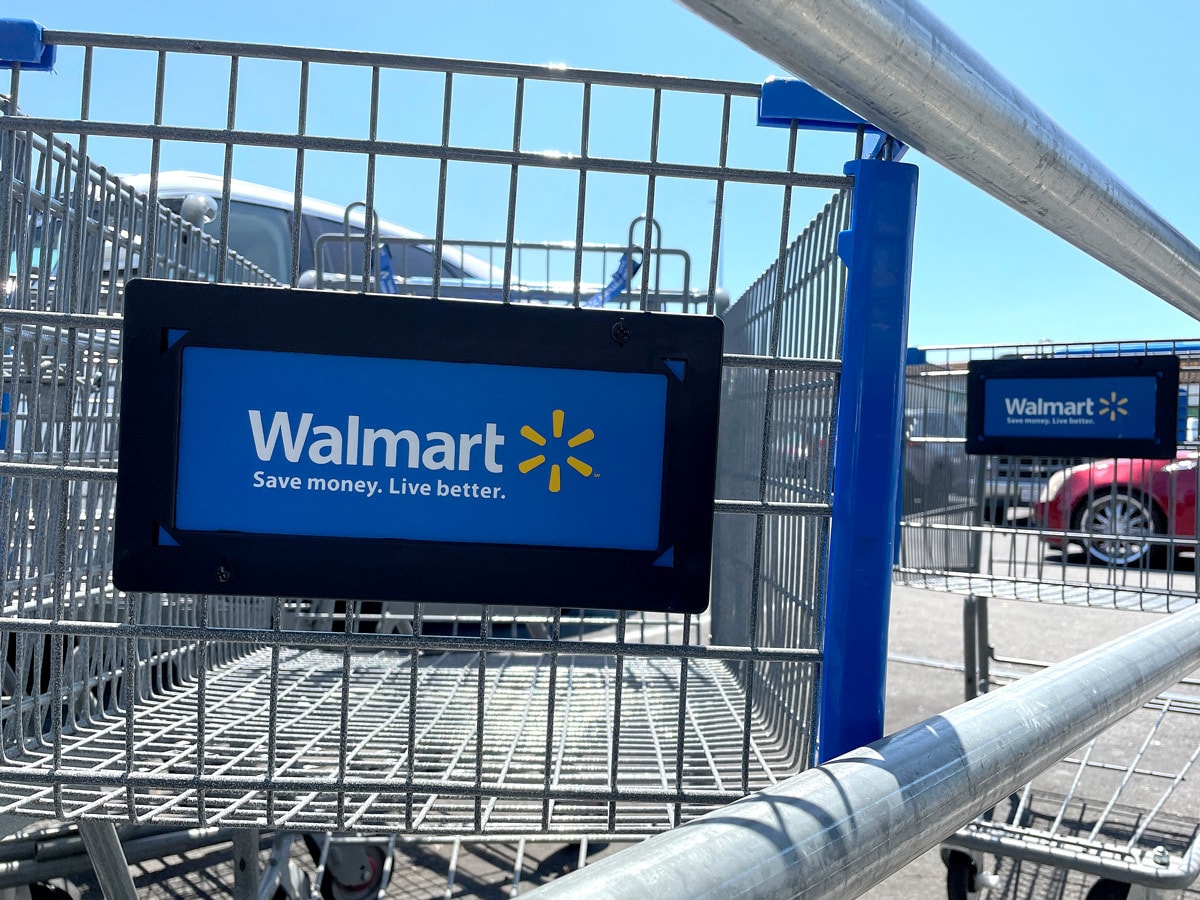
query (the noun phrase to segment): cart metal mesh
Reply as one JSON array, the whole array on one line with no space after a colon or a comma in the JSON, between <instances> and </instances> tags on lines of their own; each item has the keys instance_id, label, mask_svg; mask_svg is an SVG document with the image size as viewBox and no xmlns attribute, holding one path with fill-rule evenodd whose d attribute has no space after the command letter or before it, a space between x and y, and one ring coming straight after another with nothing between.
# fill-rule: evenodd
<instances>
[{"instance_id":1,"label":"cart metal mesh","mask_svg":"<svg viewBox=\"0 0 1200 900\"><path fill-rule=\"evenodd\" d=\"M828 173L862 150L862 135L808 142L796 128L778 131L768 159L735 137L752 125L758 85L391 56L54 32L45 37L59 46L57 97L76 96L79 106L34 117L15 114L37 75L14 68L0 134L0 264L5 265L5 408L0 503L6 534L0 814L440 835L652 834L809 766L821 661L818 627L823 606L844 273L835 242L849 220L850 177L797 171L805 152ZM311 284L310 186L338 183L372 211L407 190L404 212L429 235L391 248L393 266L415 247L433 262L429 276L397 270L398 289L437 299L469 295L463 256L487 247L505 302L529 301L533 276L558 283L552 301L578 306L594 299L583 268L593 232L635 225L624 254L645 264L615 302L644 310L683 306L711 312L724 305L716 280L724 254L764 272L726 314L727 348L711 613L683 616L502 607L121 594L110 586L111 534L120 387L121 284L134 274L231 282ZM238 243L237 204L247 202L243 183L286 171L288 239L275 266ZM95 71L117 63L148 71L145 119L132 121L91 89ZM379 287L380 221L367 214L341 236L357 244L340 287ZM344 80L340 106L362 113L358 132L318 108L309 87L323 77ZM169 170L201 167L217 178L210 205L168 190ZM566 268L535 276L517 269L520 248L553 240ZM703 223L683 237L689 266L674 276L659 241L679 219ZM280 121L245 124L244 97L269 85ZM723 238L722 222L732 208L752 209L760 231ZM453 239L465 219L495 224L501 242ZM627 197L618 227L597 218L595 195ZM614 128L645 135L636 157L609 150ZM411 129L383 113L407 103L434 111ZM204 100L173 101L181 85L210 84L218 113ZM541 226L522 198L550 190L557 199L534 208L555 221ZM116 179L99 162L108 158L145 177ZM470 118L480 96L491 98L483 121ZM567 124L547 138L544 121Z\"/></svg>"},{"instance_id":2,"label":"cart metal mesh","mask_svg":"<svg viewBox=\"0 0 1200 900\"><path fill-rule=\"evenodd\" d=\"M1200 595L1200 578L1196 566L1196 484L1197 410L1200 405L1200 368L1196 341L1151 341L923 349L923 362L908 366L905 423L904 500L897 582L963 594L1109 608L1172 611L1195 603ZM1179 459L1148 464L1138 460L1096 460L992 456L968 457L965 453L966 368L972 359L1141 356L1148 354L1174 354L1180 356Z\"/></svg>"}]
</instances>

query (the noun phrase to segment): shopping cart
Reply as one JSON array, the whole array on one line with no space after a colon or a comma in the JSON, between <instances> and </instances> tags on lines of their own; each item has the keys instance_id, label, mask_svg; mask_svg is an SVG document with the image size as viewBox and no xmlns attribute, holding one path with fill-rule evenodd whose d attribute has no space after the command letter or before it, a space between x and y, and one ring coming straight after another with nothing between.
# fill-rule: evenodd
<instances>
[{"instance_id":1,"label":"shopping cart","mask_svg":"<svg viewBox=\"0 0 1200 900\"><path fill-rule=\"evenodd\" d=\"M903 519L896 581L963 595L967 699L1031 670L1032 662L996 655L988 637L988 599L996 598L1109 609L1171 612L1195 604L1200 594L1196 561L1196 409L1200 402L1200 373L1194 341L1169 340L1078 344L1043 343L1022 346L926 348L910 352L907 381ZM1127 896L1174 897L1200 875L1195 793L1189 782L1200 751L1196 738L1196 683L1180 684L1034 781L1008 804L969 825L945 843L951 896L965 896L988 880L982 854L1074 871L1096 879L1087 895L1090 900ZM967 368L972 360L1113 358L1179 356L1178 457L1151 461L1052 457L966 456Z\"/></svg>"},{"instance_id":2,"label":"shopping cart","mask_svg":"<svg viewBox=\"0 0 1200 900\"><path fill-rule=\"evenodd\" d=\"M259 828L276 833L265 885L239 881L239 890L298 890L286 863L296 835L342 835L309 841L321 872L341 863L328 885L364 896L384 889L395 839L447 844L480 841L518 845L516 884L527 841L580 842L633 841L672 827L806 768L817 758L818 712L831 663L854 672L862 628L831 632L827 598L840 583L830 523L836 420L848 382L891 421L897 400L868 374L841 372L847 280L837 241L852 225L856 178L841 172L846 159L890 158L893 147L858 119L843 136L808 138L797 121L738 143L755 117L760 85L374 54L45 31L40 40L58 49L56 99L75 91L78 106L34 117L16 113L38 76L14 65L0 136L0 258L7 268L4 309L6 442L0 455L0 512L6 527L6 593L0 627L5 654L0 813L14 823L79 821L107 891L129 891L111 823L235 830L239 870L257 871ZM111 585L113 501L121 390L122 284L134 276L266 284L275 281L231 240L231 184L285 172L295 200L284 286L302 283L302 198L316 182L384 215L404 185L404 215L426 229L435 265L473 250L446 237L467 214L502 231L503 300L516 300L518 229L563 228L569 237L565 280L573 307L591 299L581 272L591 233L639 215L630 240L642 265L621 292L620 305L646 311L684 302L711 314L724 304L716 280L724 257L758 279L728 311L711 611L694 615L535 608L362 601L118 593ZM106 66L119 57L153 68L150 121L121 122L98 115ZM223 174L216 196L184 198L176 210L159 203L157 178L185 156ZM875 515L884 583L860 689L878 698L891 530L884 505L859 503L859 516ZM340 286L382 286L382 237L369 214L360 220L361 273ZM172 96L178 80L216 85L227 114L217 128ZM683 284L666 285L657 222L678 223L689 262ZM433 133L379 115L395 94L434 98ZM822 753L856 737L821 723ZM112 175L98 160L125 171L149 173L143 191ZM560 202L532 210L521 198L551 186ZM454 278L433 275L433 298L454 298ZM475 179L499 179L501 190L463 196ZM320 83L339 77L335 117ZM745 231L723 243L722 222L738 222ZM496 136L498 95L511 112ZM802 153L825 172L796 171ZM900 193L916 196L911 173ZM265 83L272 102L255 105Z\"/></svg>"},{"instance_id":3,"label":"shopping cart","mask_svg":"<svg viewBox=\"0 0 1200 900\"><path fill-rule=\"evenodd\" d=\"M1193 500L1197 410L1200 405L1200 370L1196 341L1153 341L923 349L908 370L905 481L907 515L902 523L902 551L896 575L901 582L958 593L1108 608L1172 611L1197 602L1200 580L1194 565L1196 524ZM967 366L970 360L1116 358L1175 354L1180 359L1178 436L1179 458L1145 465L1126 460L1092 462L1081 458L984 456L968 457L965 452ZM920 430L912 426L919 419L937 426Z\"/></svg>"}]
</instances>

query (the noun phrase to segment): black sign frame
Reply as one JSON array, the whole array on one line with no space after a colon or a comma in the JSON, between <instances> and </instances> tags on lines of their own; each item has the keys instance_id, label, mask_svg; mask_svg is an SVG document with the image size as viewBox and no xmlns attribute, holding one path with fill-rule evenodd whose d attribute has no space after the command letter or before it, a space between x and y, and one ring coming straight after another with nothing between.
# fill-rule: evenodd
<instances>
[{"instance_id":1,"label":"black sign frame","mask_svg":"<svg viewBox=\"0 0 1200 900\"><path fill-rule=\"evenodd\" d=\"M1178 434L1178 395L1180 362L1178 356L1163 354L1137 356L972 360L968 365L967 392L966 453L974 455L1041 456L1050 457L1170 459L1176 457ZM1105 379L1118 377L1153 377L1156 382L1153 436L1108 438L1065 436L1061 435L1027 436L987 434L985 426L986 385L989 380L998 379L1041 381L1061 379Z\"/></svg>"},{"instance_id":2,"label":"black sign frame","mask_svg":"<svg viewBox=\"0 0 1200 900\"><path fill-rule=\"evenodd\" d=\"M718 317L593 309L560 309L512 304L170 282L136 278L126 285L118 485L115 528L114 582L120 590L690 612L707 609L711 566L723 324ZM666 361L686 364L686 379L668 377L659 547L651 551L219 532L180 531L174 527L179 444L182 349L190 346L621 372L664 373Z\"/></svg>"}]
</instances>

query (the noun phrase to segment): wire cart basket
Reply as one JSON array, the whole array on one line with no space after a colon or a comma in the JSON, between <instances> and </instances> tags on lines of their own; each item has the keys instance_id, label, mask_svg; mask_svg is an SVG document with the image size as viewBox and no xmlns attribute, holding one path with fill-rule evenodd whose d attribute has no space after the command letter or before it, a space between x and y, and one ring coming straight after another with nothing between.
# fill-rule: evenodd
<instances>
[{"instance_id":1,"label":"wire cart basket","mask_svg":"<svg viewBox=\"0 0 1200 900\"><path fill-rule=\"evenodd\" d=\"M830 630L839 577L831 528L833 471L840 404L868 397L894 413L898 400L872 385L846 399L847 272L837 242L852 225L856 177L841 170L845 160L889 162L893 145L860 121L838 134L810 134L795 118L743 140L761 85L348 52L45 31L36 46L57 50L54 102L38 93L38 53L14 62L0 126L0 258L5 266L3 420L0 424L0 514L6 534L0 811L14 827L43 819L82 823L94 861L117 846L109 825L399 836L401 840L512 842L641 839L775 783L855 738L819 721L831 653L868 693L881 694L882 655ZM501 606L145 594L113 590L111 544L121 390L122 285L135 276L539 303L724 314L726 338L711 607L700 616ZM146 119L129 122L99 86L114 63L145 68ZM878 631L885 620L891 505L861 504L860 532L880 522ZM755 278L732 306L717 282L722 263L737 257ZM408 124L381 113L402 98L429 112ZM501 241L454 240L469 223L505 235ZM206 83L218 110L190 90ZM741 222L745 232L724 237L725 222ZM337 82L335 111L321 85ZM806 156L822 173L798 171ZM421 231L388 224L394 214Z\"/></svg>"},{"instance_id":2,"label":"wire cart basket","mask_svg":"<svg viewBox=\"0 0 1200 900\"><path fill-rule=\"evenodd\" d=\"M1195 475L1197 390L1196 341L1155 341L926 348L910 352L907 376L903 518L896 581L963 595L967 699L1029 671L1037 663L995 655L988 636L987 600L997 598L1109 609L1170 613L1197 602ZM979 888L984 854L1077 872L1093 878L1088 900L1112 897L1176 897L1200 875L1194 791L1189 783L1200 749L1195 736L1196 684L1186 680L1049 770L1004 804L967 826L944 844L952 893ZM1160 354L1179 356L1178 453L1174 460L1139 460L989 456L969 457L965 452L967 366L971 360L1104 358Z\"/></svg>"}]
</instances>

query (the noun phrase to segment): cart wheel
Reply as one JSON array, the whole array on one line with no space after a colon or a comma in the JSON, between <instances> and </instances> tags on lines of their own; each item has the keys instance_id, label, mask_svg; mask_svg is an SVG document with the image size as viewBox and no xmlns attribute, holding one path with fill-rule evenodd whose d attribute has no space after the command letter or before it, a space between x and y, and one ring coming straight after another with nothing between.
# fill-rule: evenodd
<instances>
[{"instance_id":1,"label":"cart wheel","mask_svg":"<svg viewBox=\"0 0 1200 900\"><path fill-rule=\"evenodd\" d=\"M369 846L365 851L370 872L369 877L363 883L351 885L337 881L327 868L321 883L321 894L324 900L364 900L375 897L384 886L385 865L384 850L376 846Z\"/></svg>"},{"instance_id":2,"label":"cart wheel","mask_svg":"<svg viewBox=\"0 0 1200 900\"><path fill-rule=\"evenodd\" d=\"M1131 884L1107 879L1101 879L1095 883L1086 896L1086 900L1127 900L1131 889Z\"/></svg>"},{"instance_id":3,"label":"cart wheel","mask_svg":"<svg viewBox=\"0 0 1200 900\"><path fill-rule=\"evenodd\" d=\"M947 895L950 900L967 900L976 893L977 889L976 881L977 869L973 860L968 854L957 851L951 851L944 855L944 861L947 868Z\"/></svg>"},{"instance_id":4,"label":"cart wheel","mask_svg":"<svg viewBox=\"0 0 1200 900\"><path fill-rule=\"evenodd\" d=\"M28 885L30 900L80 900L82 893L79 888L66 879L61 878Z\"/></svg>"}]
</instances>

